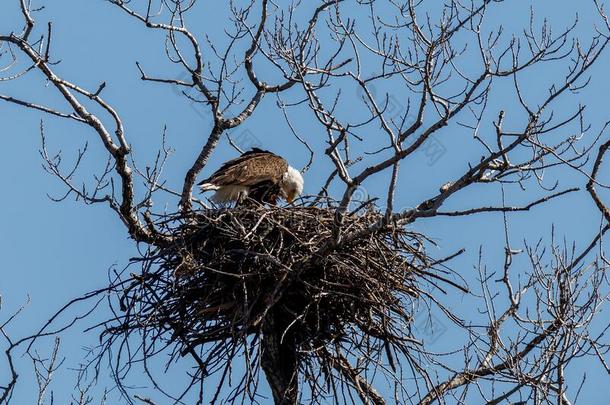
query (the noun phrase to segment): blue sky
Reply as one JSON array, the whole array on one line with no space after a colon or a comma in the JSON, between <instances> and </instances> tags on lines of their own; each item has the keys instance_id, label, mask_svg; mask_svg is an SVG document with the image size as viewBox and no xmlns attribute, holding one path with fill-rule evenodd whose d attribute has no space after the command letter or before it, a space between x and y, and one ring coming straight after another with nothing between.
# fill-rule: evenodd
<instances>
[{"instance_id":1,"label":"blue sky","mask_svg":"<svg viewBox=\"0 0 610 405\"><path fill-rule=\"evenodd\" d=\"M105 286L109 267L123 268L137 251L116 215L107 206L87 206L69 199L60 203L51 202L46 195L62 195L62 184L41 169L39 124L43 118L50 151L62 151L68 165L78 149L88 142L89 152L81 171L85 175L103 166L105 154L94 133L76 124L55 119L5 103L0 103L0 135L3 141L3 156L0 162L4 191L0 205L3 216L0 249L4 256L0 293L3 302L0 321L29 299L30 303L9 331L17 337L29 334L65 302L85 292ZM150 162L160 145L163 128L167 127L168 143L175 151L166 169L167 180L177 185L209 131L210 118L201 107L180 96L171 87L141 82L135 62L139 60L146 71L179 78L181 73L165 59L162 33L147 30L102 0L55 0L34 16L43 27L49 19L53 22L52 56L62 62L54 68L62 76L88 89L96 89L101 82L108 83L103 95L121 113L137 162ZM501 266L503 244L501 215L485 214L477 217L443 218L417 222L414 227L438 242L438 257L464 247L468 252L451 264L465 279L473 279L479 246L484 243L484 255L489 267ZM402 166L403 176L398 189L396 207L409 207L431 196L436 189L480 155L480 151L462 148L470 134L456 126L451 126L438 133L434 141L443 153L417 154ZM557 234L581 246L591 238L600 223L599 214L584 191L536 209L531 213L510 215L513 242L549 236L553 223ZM269 96L249 121L230 135L246 143L254 143L285 156L296 167L305 166L308 157L299 143L290 135L273 98ZM610 55L606 54L593 70L591 86L557 106L557 112L565 114L580 102L588 105L587 116L596 131L610 116L606 103L610 85L605 79ZM546 0L535 2L539 20L547 17L557 30L569 25L578 10L580 21L577 33L589 39L597 19L590 2L556 2ZM96 344L96 333L82 334L88 323L79 325L62 335L62 354L67 359L53 386L60 404L71 393L75 375L69 369L77 364L82 354L81 348ZM12 82L0 82L0 93L52 105L62 105L59 98L38 74L29 74L27 78ZM197 9L189 23L198 35L205 33L220 42L227 19L225 7L208 5ZM492 27L503 23L508 31L516 30L528 23L530 1L506 1L490 14L487 24ZM477 187L448 203L447 210L470 207L483 201L497 204L500 200L499 187ZM533 71L523 79L527 91L534 97L543 90L546 78L564 75L565 69L556 65L549 69ZM0 5L0 34L21 29L17 0L9 0ZM318 140L317 148L322 151L324 132L309 115L298 112L292 117L302 135ZM305 177L305 193L316 193L331 163L322 159L316 161ZM507 110L507 125L521 116L514 99L503 99L501 82L493 105ZM236 155L224 138L203 174L209 174L223 161ZM590 388L608 379L590 364L578 364L572 372L575 376L587 371ZM436 337L432 347L444 350L455 346L456 336L446 332ZM467 313L472 301L455 291L445 301ZM584 186L586 178L571 172L561 172L563 186ZM381 195L384 174L363 185L368 195ZM32 398L32 384L25 381L28 373L22 373L24 378L17 387L16 398ZM607 397L591 388L581 393L581 403L596 403ZM535 189L521 193L507 193L509 202L523 202L539 195ZM404 110L405 105L390 85L377 91L394 97L397 110ZM347 96L343 111L357 110ZM607 325L610 317L605 311L599 318L600 324ZM169 384L179 383L178 377L169 375ZM134 384L143 385L144 381L134 377ZM352 100L359 94L352 89ZM153 392L152 398L163 398Z\"/></svg>"}]
</instances>

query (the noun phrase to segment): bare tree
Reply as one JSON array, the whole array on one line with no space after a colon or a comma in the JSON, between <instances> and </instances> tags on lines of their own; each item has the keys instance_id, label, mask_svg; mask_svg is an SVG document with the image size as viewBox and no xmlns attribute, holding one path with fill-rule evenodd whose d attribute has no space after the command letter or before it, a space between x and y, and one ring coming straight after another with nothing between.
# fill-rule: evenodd
<instances>
[{"instance_id":1,"label":"bare tree","mask_svg":"<svg viewBox=\"0 0 610 405\"><path fill-rule=\"evenodd\" d=\"M210 5L194 0L108 0L110 6L148 29L165 33L167 59L184 73L167 77L138 62L142 81L176 88L191 102L209 110L211 122L201 146L179 184L162 177L170 152L165 135L156 160L143 166L133 161L121 114L104 97L105 83L88 90L56 73L57 56L53 55L51 22L39 26L40 10L28 0L18 0L24 27L20 33L0 33L1 81L21 81L40 74L66 101L65 109L0 93L0 99L59 118L79 122L97 135L109 158L104 166L84 187L73 181L86 150L79 150L75 167L65 170L60 156L49 153L42 123L42 155L46 170L65 184L66 194L90 204L107 204L123 222L133 241L144 247L142 257L120 272L111 272L109 286L73 301L60 310L108 298L113 317L93 328L101 331L102 343L91 362L82 367L98 375L102 358L108 358L117 384L126 401L155 402L131 391L124 383L127 371L141 365L157 391L179 403L188 400L262 402L259 370L264 372L275 402L384 403L388 396L400 403L572 403L578 399L582 384L566 380L566 369L581 359L598 362L609 374L607 325L595 323L609 293L603 242L610 225L610 211L604 199L603 159L610 147L605 125L587 124L585 105L579 104L567 115L564 108L590 81L591 68L602 58L610 41L610 23L601 3L592 2L599 21L586 40L576 37L578 21L558 32L531 12L524 32L513 34L487 24L489 14L504 2L447 0L442 4L421 1L343 0L316 2L232 1L226 4L231 16L222 45L195 34L186 22ZM192 196L194 183L223 138L240 151L230 131L244 124L267 98L272 98L295 138L302 144L307 167L325 159L332 164L318 191L293 207L217 209ZM478 255L476 283L447 267L463 250L434 258L429 252L434 237L417 231L422 222L491 213L503 216L504 259L502 265L484 263L485 237ZM592 225L590 240L581 245L555 239L516 243L510 228L510 213L528 211L575 193L587 193L601 214L599 226ZM427 190L427 197L405 210L396 207L403 166L419 153L460 132L463 149L446 151L459 164L451 177ZM431 317L443 317L463 343L459 351L435 354L412 326L420 307ZM168 369L185 355L194 362L185 391L172 393L154 377L154 361L161 354L169 354ZM36 335L10 343L9 356L13 349L61 331L54 316ZM480 309L478 314L453 308L439 297L463 293ZM540 79L548 91L530 91L524 80L558 67L565 74ZM294 116L310 116L322 135L302 135ZM55 350L51 361L37 374L42 396L57 363ZM480 189L499 193L502 204L481 204ZM173 198L176 210L153 211L153 200ZM382 177L386 179L382 193L358 193ZM15 371L3 388L3 399L9 398L19 377ZM584 187L563 185L575 173ZM472 205L465 208L449 208L458 197ZM136 195L134 183L142 181L145 192ZM212 378L217 384L213 390L203 386ZM513 98L510 110L502 104ZM506 200L526 201L512 206Z\"/></svg>"}]
</instances>

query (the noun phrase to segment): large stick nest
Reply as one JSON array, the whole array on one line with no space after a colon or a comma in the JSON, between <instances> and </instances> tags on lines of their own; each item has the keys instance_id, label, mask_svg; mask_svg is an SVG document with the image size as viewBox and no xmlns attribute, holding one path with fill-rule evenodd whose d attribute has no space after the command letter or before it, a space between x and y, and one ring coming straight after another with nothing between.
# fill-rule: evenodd
<instances>
[{"instance_id":1,"label":"large stick nest","mask_svg":"<svg viewBox=\"0 0 610 405\"><path fill-rule=\"evenodd\" d=\"M222 356L230 356L236 351L226 346L246 345L246 337L259 336L271 318L281 334L296 346L300 362L315 357L323 364L329 348L341 343L362 344L364 337L404 350L409 339L407 331L413 310L410 304L419 293L418 279L430 265L423 249L423 237L402 227L388 227L337 245L337 217L335 208L305 207L280 208L255 205L230 209L208 209L188 218L172 217L164 218L168 233L173 235L173 243L149 252L143 259L143 272L122 285L121 308L124 312L107 332L115 336L138 330L154 341L163 335L181 344L175 353L194 353L195 348L213 342L219 350L210 349L198 360L212 368ZM367 230L381 220L383 214L373 208L342 218L341 236Z\"/></svg>"}]
</instances>

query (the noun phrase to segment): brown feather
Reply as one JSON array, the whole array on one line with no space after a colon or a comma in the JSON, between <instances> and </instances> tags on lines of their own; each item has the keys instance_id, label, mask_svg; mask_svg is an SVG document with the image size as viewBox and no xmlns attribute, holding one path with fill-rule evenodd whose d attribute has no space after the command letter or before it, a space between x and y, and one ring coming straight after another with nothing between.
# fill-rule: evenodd
<instances>
[{"instance_id":1,"label":"brown feather","mask_svg":"<svg viewBox=\"0 0 610 405\"><path fill-rule=\"evenodd\" d=\"M207 179L203 180L200 184L209 183L217 186L236 185L251 186L263 182L270 182L277 185L288 168L288 164L286 160L281 157L270 152L258 149L254 149L243 154L237 158L229 161L222 165L220 169Z\"/></svg>"}]
</instances>

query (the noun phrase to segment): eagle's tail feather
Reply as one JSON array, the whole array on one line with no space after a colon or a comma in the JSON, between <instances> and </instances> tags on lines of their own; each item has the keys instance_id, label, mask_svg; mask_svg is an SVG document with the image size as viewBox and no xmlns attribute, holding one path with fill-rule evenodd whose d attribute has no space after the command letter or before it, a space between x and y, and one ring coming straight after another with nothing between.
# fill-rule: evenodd
<instances>
[{"instance_id":1,"label":"eagle's tail feather","mask_svg":"<svg viewBox=\"0 0 610 405\"><path fill-rule=\"evenodd\" d=\"M200 184L199 185L200 189L202 192L212 190L218 190L219 188L220 187L212 183L202 183Z\"/></svg>"},{"instance_id":2,"label":"eagle's tail feather","mask_svg":"<svg viewBox=\"0 0 610 405\"><path fill-rule=\"evenodd\" d=\"M245 186L236 185L232 186L225 186L216 188L216 193L212 197L212 201L219 203L231 201L240 201L248 195L249 188Z\"/></svg>"}]
</instances>

